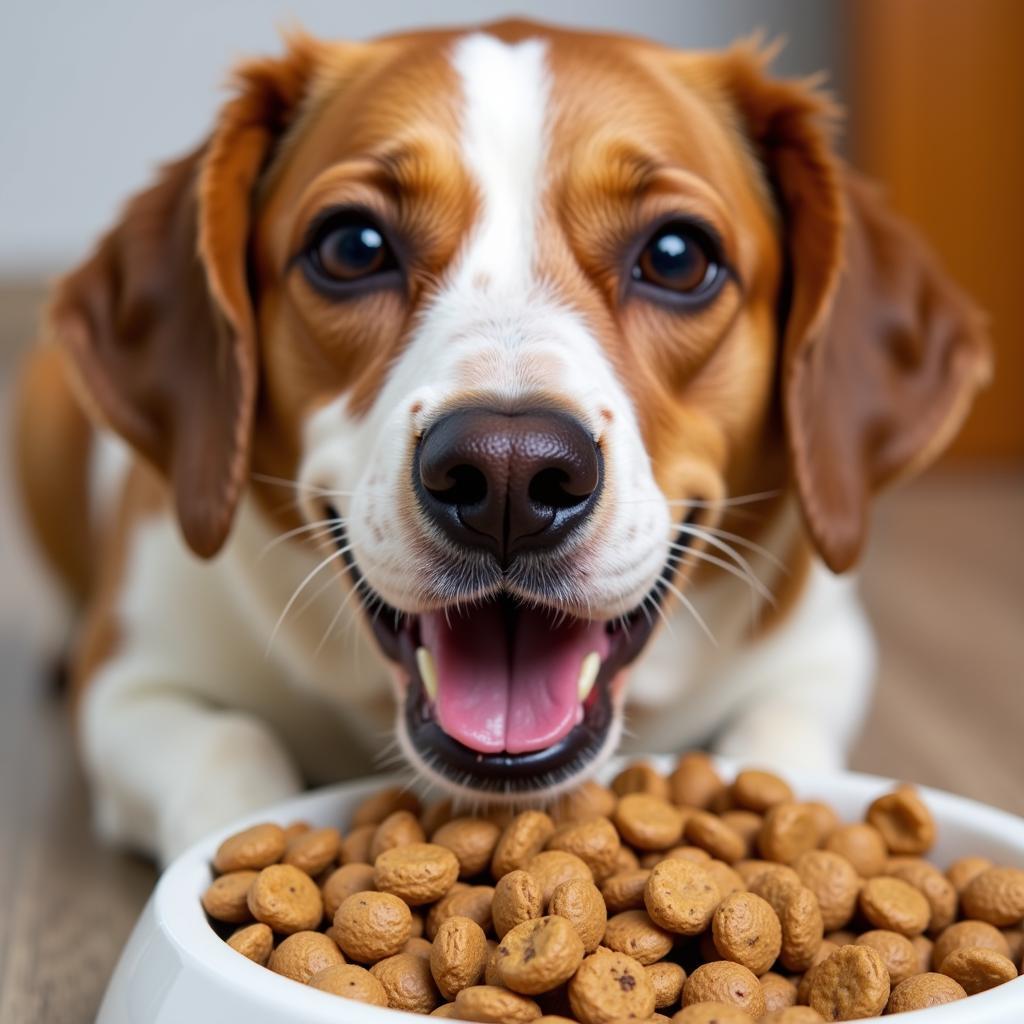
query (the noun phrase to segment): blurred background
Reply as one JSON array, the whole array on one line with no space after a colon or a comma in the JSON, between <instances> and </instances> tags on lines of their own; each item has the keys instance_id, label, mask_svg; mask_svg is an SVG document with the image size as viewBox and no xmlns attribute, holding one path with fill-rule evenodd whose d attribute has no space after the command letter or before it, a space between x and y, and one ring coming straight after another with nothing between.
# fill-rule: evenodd
<instances>
[{"instance_id":1,"label":"blurred background","mask_svg":"<svg viewBox=\"0 0 1024 1024\"><path fill-rule=\"evenodd\" d=\"M240 55L278 50L277 28L295 23L324 36L359 38L415 25L470 22L515 14L648 35L680 48L718 47L758 29L788 41L774 68L779 74L802 75L824 69L849 115L842 145L849 160L886 184L892 203L920 227L953 273L991 317L998 372L950 452L936 468L881 500L861 579L882 651L875 711L853 761L861 769L938 785L1022 813L1024 638L1021 623L1024 571L1024 312L1019 236L1024 223L1024 120L1019 107L1024 94L1024 3L1014 0L526 0L513 5L489 0L382 0L359 4L336 0L90 0L7 3L0 10L0 441L0 816L0 1021L91 1021L112 963L155 877L149 865L96 848L89 833L86 800L62 706L47 690L44 656L59 642L55 603L21 536L7 468L7 426L13 370L31 341L48 280L78 260L130 192L145 183L154 165L194 145L210 124L229 65Z\"/></svg>"}]
</instances>

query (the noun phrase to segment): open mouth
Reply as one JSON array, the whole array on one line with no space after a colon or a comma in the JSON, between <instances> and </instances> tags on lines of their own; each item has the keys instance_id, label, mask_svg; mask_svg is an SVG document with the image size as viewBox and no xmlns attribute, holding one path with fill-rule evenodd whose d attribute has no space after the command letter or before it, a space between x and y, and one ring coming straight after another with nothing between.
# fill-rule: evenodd
<instances>
[{"instance_id":1,"label":"open mouth","mask_svg":"<svg viewBox=\"0 0 1024 1024\"><path fill-rule=\"evenodd\" d=\"M613 741L614 711L625 668L641 653L651 635L657 611L685 549L675 546L652 590L632 612L608 622L578 618L501 593L475 603L416 614L403 613L385 604L370 588L348 550L340 521L334 535L353 581L372 612L368 620L384 655L401 665L407 678L401 719L409 742L430 770L450 782L473 790L505 794L544 790L566 781L592 762ZM692 534L681 529L678 540L684 545Z\"/></svg>"}]
</instances>

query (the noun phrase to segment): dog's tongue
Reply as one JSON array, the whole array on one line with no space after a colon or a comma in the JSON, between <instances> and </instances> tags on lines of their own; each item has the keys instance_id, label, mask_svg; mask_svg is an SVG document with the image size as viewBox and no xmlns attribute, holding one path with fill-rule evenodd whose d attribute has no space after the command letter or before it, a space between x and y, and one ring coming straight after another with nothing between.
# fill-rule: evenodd
<instances>
[{"instance_id":1,"label":"dog's tongue","mask_svg":"<svg viewBox=\"0 0 1024 1024\"><path fill-rule=\"evenodd\" d=\"M556 625L549 612L519 608L514 611L503 602L495 601L458 613L453 611L423 614L420 623L420 642L431 651L439 679L434 711L438 724L448 735L470 748L483 753L520 753L544 749L560 740L576 725L580 717L579 680L583 659L595 650L603 661L610 644L603 623L564 619Z\"/></svg>"}]
</instances>

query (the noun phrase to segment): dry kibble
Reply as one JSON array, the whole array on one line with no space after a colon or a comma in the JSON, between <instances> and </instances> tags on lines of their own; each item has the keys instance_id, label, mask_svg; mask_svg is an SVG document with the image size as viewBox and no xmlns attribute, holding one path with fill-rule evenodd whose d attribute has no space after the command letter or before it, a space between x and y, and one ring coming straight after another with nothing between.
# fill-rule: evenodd
<instances>
[{"instance_id":1,"label":"dry kibble","mask_svg":"<svg viewBox=\"0 0 1024 1024\"><path fill-rule=\"evenodd\" d=\"M582 940L568 920L556 914L523 922L507 933L497 948L496 963L498 976L507 988L524 995L536 995L550 990L568 981L582 962L584 951Z\"/></svg>"},{"instance_id":2,"label":"dry kibble","mask_svg":"<svg viewBox=\"0 0 1024 1024\"><path fill-rule=\"evenodd\" d=\"M464 879L474 877L486 870L489 865L501 833L499 826L493 822L478 818L460 817L445 822L432 835L431 842L450 850L457 859L459 866L459 877Z\"/></svg>"},{"instance_id":3,"label":"dry kibble","mask_svg":"<svg viewBox=\"0 0 1024 1024\"><path fill-rule=\"evenodd\" d=\"M765 974L778 957L782 946L782 931L779 919L771 905L763 899L751 893L735 893L723 900L715 910L712 923L714 945L723 959L741 964L757 975Z\"/></svg>"},{"instance_id":4,"label":"dry kibble","mask_svg":"<svg viewBox=\"0 0 1024 1024\"><path fill-rule=\"evenodd\" d=\"M980 873L969 882L961 893L961 905L964 916L983 921L998 927L1019 925L1024 917L1024 869L1008 867L991 867Z\"/></svg>"},{"instance_id":5,"label":"dry kibble","mask_svg":"<svg viewBox=\"0 0 1024 1024\"><path fill-rule=\"evenodd\" d=\"M229 946L249 959L265 967L273 948L273 933L268 925L261 923L256 923L236 930L226 941Z\"/></svg>"},{"instance_id":6,"label":"dry kibble","mask_svg":"<svg viewBox=\"0 0 1024 1024\"><path fill-rule=\"evenodd\" d=\"M399 952L410 937L411 925L411 913L407 904L391 893L363 892L348 897L339 907L334 918L337 942L347 957L362 963L372 963Z\"/></svg>"},{"instance_id":7,"label":"dry kibble","mask_svg":"<svg viewBox=\"0 0 1024 1024\"><path fill-rule=\"evenodd\" d=\"M735 1005L757 1019L765 1013L765 998L757 977L748 969L739 964L727 961L714 961L700 966L689 975L683 987L683 1002L685 1007L696 1003L719 1002Z\"/></svg>"},{"instance_id":8,"label":"dry kibble","mask_svg":"<svg viewBox=\"0 0 1024 1024\"><path fill-rule=\"evenodd\" d=\"M670 1007L679 1002L686 977L686 972L680 965L666 961L660 961L645 967L645 973L652 986L655 996L655 1008L659 1010Z\"/></svg>"},{"instance_id":9,"label":"dry kibble","mask_svg":"<svg viewBox=\"0 0 1024 1024\"><path fill-rule=\"evenodd\" d=\"M930 916L927 930L933 934L938 933L954 921L956 917L958 902L957 892L946 876L935 867L927 862L918 858L896 858L891 860L887 868L887 874L905 881L917 888L927 899L930 909Z\"/></svg>"},{"instance_id":10,"label":"dry kibble","mask_svg":"<svg viewBox=\"0 0 1024 1024\"><path fill-rule=\"evenodd\" d=\"M488 956L487 941L483 931L477 923L466 917L450 917L442 923L434 939L429 962L431 972L439 990L446 999L453 1000L462 989L476 985L481 981Z\"/></svg>"},{"instance_id":11,"label":"dry kibble","mask_svg":"<svg viewBox=\"0 0 1024 1024\"><path fill-rule=\"evenodd\" d=\"M738 833L745 843L745 857L751 857L755 850L758 836L764 824L764 817L751 811L739 809L725 811L720 817L722 822ZM700 849L698 846L692 849Z\"/></svg>"},{"instance_id":12,"label":"dry kibble","mask_svg":"<svg viewBox=\"0 0 1024 1024\"><path fill-rule=\"evenodd\" d=\"M451 798L440 798L425 806L419 816L420 825L428 837L432 837L444 824L453 819L454 815L453 802Z\"/></svg>"},{"instance_id":13,"label":"dry kibble","mask_svg":"<svg viewBox=\"0 0 1024 1024\"><path fill-rule=\"evenodd\" d=\"M531 999L497 986L478 985L461 990L456 998L452 1015L455 1019L479 1022L486 1024L528 1024L541 1016L540 1006Z\"/></svg>"},{"instance_id":14,"label":"dry kibble","mask_svg":"<svg viewBox=\"0 0 1024 1024\"><path fill-rule=\"evenodd\" d=\"M432 975L428 959L405 952L379 961L370 968L370 974L383 986L389 1008L427 1015L442 1001Z\"/></svg>"},{"instance_id":15,"label":"dry kibble","mask_svg":"<svg viewBox=\"0 0 1024 1024\"><path fill-rule=\"evenodd\" d=\"M722 897L720 890L706 867L686 860L668 859L657 864L650 872L642 891L643 904L652 920L669 932L686 935L698 935L707 928Z\"/></svg>"},{"instance_id":16,"label":"dry kibble","mask_svg":"<svg viewBox=\"0 0 1024 1024\"><path fill-rule=\"evenodd\" d=\"M247 901L250 912L255 919L269 925L276 933L288 934L313 929L320 924L323 914L323 901L318 887L307 874L290 865L274 864L263 869L248 888Z\"/></svg>"},{"instance_id":17,"label":"dry kibble","mask_svg":"<svg viewBox=\"0 0 1024 1024\"><path fill-rule=\"evenodd\" d=\"M741 877L731 866L720 860L712 858L706 863L701 865L711 876L722 898L734 892L744 891L746 887Z\"/></svg>"},{"instance_id":18,"label":"dry kibble","mask_svg":"<svg viewBox=\"0 0 1024 1024\"><path fill-rule=\"evenodd\" d=\"M835 809L822 801L812 800L804 804L810 810L815 819L819 837L819 844L824 842L833 831L841 825L841 821Z\"/></svg>"},{"instance_id":19,"label":"dry kibble","mask_svg":"<svg viewBox=\"0 0 1024 1024\"><path fill-rule=\"evenodd\" d=\"M423 843L426 837L417 817L413 812L406 810L397 810L384 819L376 828L369 846L368 858L371 863L376 863L377 858L384 852L399 847L415 843Z\"/></svg>"},{"instance_id":20,"label":"dry kibble","mask_svg":"<svg viewBox=\"0 0 1024 1024\"><path fill-rule=\"evenodd\" d=\"M413 814L419 814L422 808L417 796L404 787L391 787L376 791L365 798L357 807L351 816L350 827L354 829L362 826L379 824L396 811L403 810Z\"/></svg>"},{"instance_id":21,"label":"dry kibble","mask_svg":"<svg viewBox=\"0 0 1024 1024\"><path fill-rule=\"evenodd\" d=\"M945 958L956 949L967 947L979 947L991 949L1008 958L1009 948L1006 939L996 927L982 921L967 920L955 923L946 928L936 939L932 951L932 970L940 971Z\"/></svg>"},{"instance_id":22,"label":"dry kibble","mask_svg":"<svg viewBox=\"0 0 1024 1024\"><path fill-rule=\"evenodd\" d=\"M754 1018L739 1007L733 1004L715 1001L698 1003L685 1007L674 1015L671 1019L672 1024L753 1024Z\"/></svg>"},{"instance_id":23,"label":"dry kibble","mask_svg":"<svg viewBox=\"0 0 1024 1024\"><path fill-rule=\"evenodd\" d=\"M213 864L215 871L219 874L244 870L259 870L275 863L284 855L286 846L285 832L280 826L273 824L260 824L233 835L222 842L215 853Z\"/></svg>"},{"instance_id":24,"label":"dry kibble","mask_svg":"<svg viewBox=\"0 0 1024 1024\"><path fill-rule=\"evenodd\" d=\"M1024 952L1024 922L1022 922L1022 926L1013 928L1001 928L1000 930L1007 942L1009 949L1008 958L1015 963L1019 963Z\"/></svg>"},{"instance_id":25,"label":"dry kibble","mask_svg":"<svg viewBox=\"0 0 1024 1024\"><path fill-rule=\"evenodd\" d=\"M968 996L984 991L1016 978L1018 973L1015 964L1008 958L992 950L981 947L963 947L950 953L943 961L940 972L960 984Z\"/></svg>"},{"instance_id":26,"label":"dry kibble","mask_svg":"<svg viewBox=\"0 0 1024 1024\"><path fill-rule=\"evenodd\" d=\"M401 953L414 955L429 960L430 953L432 948L432 943L428 940L422 937L413 936L406 942L402 948Z\"/></svg>"},{"instance_id":27,"label":"dry kibble","mask_svg":"<svg viewBox=\"0 0 1024 1024\"><path fill-rule=\"evenodd\" d=\"M758 876L777 867L773 862L756 858L745 858L732 865L733 869L738 873L746 886L750 885Z\"/></svg>"},{"instance_id":28,"label":"dry kibble","mask_svg":"<svg viewBox=\"0 0 1024 1024\"><path fill-rule=\"evenodd\" d=\"M599 951L584 959L568 986L569 1001L574 1016L583 1024L605 1024L618 1018L648 1018L655 1012L655 990L642 965L628 955L611 951Z\"/></svg>"},{"instance_id":29,"label":"dry kibble","mask_svg":"<svg viewBox=\"0 0 1024 1024\"><path fill-rule=\"evenodd\" d=\"M797 1002L802 1005L807 1005L812 984L818 967L834 953L838 947L830 941L823 940L817 952L813 958L811 964L803 974L798 983Z\"/></svg>"},{"instance_id":30,"label":"dry kibble","mask_svg":"<svg viewBox=\"0 0 1024 1024\"><path fill-rule=\"evenodd\" d=\"M554 823L549 815L540 811L525 811L515 817L505 828L495 848L491 865L492 873L496 880L511 871L523 868L538 853L542 850L555 829Z\"/></svg>"},{"instance_id":31,"label":"dry kibble","mask_svg":"<svg viewBox=\"0 0 1024 1024\"><path fill-rule=\"evenodd\" d=\"M688 816L685 825L685 834L687 841L709 852L713 858L731 864L743 858L746 852L744 840L738 833L723 822L721 818L709 812L700 811Z\"/></svg>"},{"instance_id":32,"label":"dry kibble","mask_svg":"<svg viewBox=\"0 0 1024 1024\"><path fill-rule=\"evenodd\" d=\"M288 840L282 863L295 866L312 876L318 875L332 864L337 857L340 846L340 834L336 828L323 828L313 829L309 828Z\"/></svg>"},{"instance_id":33,"label":"dry kibble","mask_svg":"<svg viewBox=\"0 0 1024 1024\"><path fill-rule=\"evenodd\" d=\"M761 1018L758 1024L818 1024L825 1019L815 1010L808 1006L797 1005L772 1011Z\"/></svg>"},{"instance_id":34,"label":"dry kibble","mask_svg":"<svg viewBox=\"0 0 1024 1024\"><path fill-rule=\"evenodd\" d=\"M851 944L856 941L858 936L852 931L848 929L839 929L827 933L824 937L838 946ZM913 938L909 941L913 942Z\"/></svg>"},{"instance_id":35,"label":"dry kibble","mask_svg":"<svg viewBox=\"0 0 1024 1024\"><path fill-rule=\"evenodd\" d=\"M804 886L800 886L784 901L781 911L776 911L781 924L782 940L780 959L785 969L797 972L805 970L815 959L823 941L824 927L817 899L811 890Z\"/></svg>"},{"instance_id":36,"label":"dry kibble","mask_svg":"<svg viewBox=\"0 0 1024 1024\"><path fill-rule=\"evenodd\" d=\"M856 939L856 944L869 946L879 953L889 973L890 985L894 987L907 978L920 972L920 958L917 950L910 939L896 932L885 930L873 930L864 933Z\"/></svg>"},{"instance_id":37,"label":"dry kibble","mask_svg":"<svg viewBox=\"0 0 1024 1024\"><path fill-rule=\"evenodd\" d=\"M612 780L610 788L617 797L639 793L649 794L664 799L669 799L669 789L668 780L649 763L642 761L637 761L625 768Z\"/></svg>"},{"instance_id":38,"label":"dry kibble","mask_svg":"<svg viewBox=\"0 0 1024 1024\"><path fill-rule=\"evenodd\" d=\"M867 881L860 892L859 906L866 919L877 928L895 931L906 936L911 936L922 933L927 927L931 911L928 902L922 893L907 882L887 876L878 876Z\"/></svg>"},{"instance_id":39,"label":"dry kibble","mask_svg":"<svg viewBox=\"0 0 1024 1024\"><path fill-rule=\"evenodd\" d=\"M339 847L339 862L343 865L354 863L370 863L370 847L377 828L375 824L368 824L353 829L343 837Z\"/></svg>"},{"instance_id":40,"label":"dry kibble","mask_svg":"<svg viewBox=\"0 0 1024 1024\"><path fill-rule=\"evenodd\" d=\"M639 867L639 860L635 852L628 846L624 844L620 846L616 861L615 873L634 870Z\"/></svg>"},{"instance_id":41,"label":"dry kibble","mask_svg":"<svg viewBox=\"0 0 1024 1024\"><path fill-rule=\"evenodd\" d=\"M551 819L560 824L565 824L586 821L596 817L612 817L618 796L610 789L592 780L587 780L575 789L563 794L550 809Z\"/></svg>"},{"instance_id":42,"label":"dry kibble","mask_svg":"<svg viewBox=\"0 0 1024 1024\"><path fill-rule=\"evenodd\" d=\"M258 876L258 872L254 870L240 870L226 873L215 879L205 891L201 899L202 906L208 915L218 921L239 924L253 920L247 901L247 895L252 883Z\"/></svg>"},{"instance_id":43,"label":"dry kibble","mask_svg":"<svg viewBox=\"0 0 1024 1024\"><path fill-rule=\"evenodd\" d=\"M879 830L891 853L917 855L927 852L934 843L936 831L934 819L914 787L903 785L895 790L878 798L869 806L866 816L867 822Z\"/></svg>"},{"instance_id":44,"label":"dry kibble","mask_svg":"<svg viewBox=\"0 0 1024 1024\"><path fill-rule=\"evenodd\" d=\"M797 987L792 981L782 975L775 972L765 972L759 979L765 999L766 1013L769 1014L795 1005L797 997Z\"/></svg>"},{"instance_id":45,"label":"dry kibble","mask_svg":"<svg viewBox=\"0 0 1024 1024\"><path fill-rule=\"evenodd\" d=\"M891 1015L941 1005L965 998L966 992L958 983L942 974L934 973L922 973L914 976L900 983L893 991L888 1001L886 1012Z\"/></svg>"},{"instance_id":46,"label":"dry kibble","mask_svg":"<svg viewBox=\"0 0 1024 1024\"><path fill-rule=\"evenodd\" d=\"M802 886L801 878L790 866L776 865L770 869L757 874L750 884L749 890L769 902L777 914L781 914L785 906Z\"/></svg>"},{"instance_id":47,"label":"dry kibble","mask_svg":"<svg viewBox=\"0 0 1024 1024\"><path fill-rule=\"evenodd\" d=\"M544 905L540 883L533 875L521 869L517 869L506 874L500 878L495 887L492 908L493 926L498 939L502 939L507 932L517 925L527 920L540 917L543 913Z\"/></svg>"},{"instance_id":48,"label":"dry kibble","mask_svg":"<svg viewBox=\"0 0 1024 1024\"><path fill-rule=\"evenodd\" d=\"M620 797L615 812L614 822L622 836L630 845L641 850L662 850L678 844L683 832L684 815L679 809L662 797L644 792L632 792Z\"/></svg>"},{"instance_id":49,"label":"dry kibble","mask_svg":"<svg viewBox=\"0 0 1024 1024\"><path fill-rule=\"evenodd\" d=\"M414 842L386 850L377 857L374 866L374 882L376 890L393 893L411 906L421 906L436 901L446 894L459 876L459 862L451 849L432 843Z\"/></svg>"},{"instance_id":50,"label":"dry kibble","mask_svg":"<svg viewBox=\"0 0 1024 1024\"><path fill-rule=\"evenodd\" d=\"M774 773L752 769L747 769L738 773L730 788L731 795L737 807L763 814L776 804L793 800L793 791L786 781Z\"/></svg>"},{"instance_id":51,"label":"dry kibble","mask_svg":"<svg viewBox=\"0 0 1024 1024\"><path fill-rule=\"evenodd\" d=\"M931 968L934 942L923 935L915 936L910 939L918 958L918 965L916 973L927 973Z\"/></svg>"},{"instance_id":52,"label":"dry kibble","mask_svg":"<svg viewBox=\"0 0 1024 1024\"><path fill-rule=\"evenodd\" d=\"M337 909L346 898L355 893L374 889L374 868L368 863L348 863L334 870L324 881L321 887L325 916L332 921Z\"/></svg>"},{"instance_id":53,"label":"dry kibble","mask_svg":"<svg viewBox=\"0 0 1024 1024\"><path fill-rule=\"evenodd\" d=\"M596 886L584 880L576 879L562 883L554 890L549 905L549 913L566 918L575 929L581 940L586 954L592 953L600 943L605 931L607 920L607 910L605 902Z\"/></svg>"},{"instance_id":54,"label":"dry kibble","mask_svg":"<svg viewBox=\"0 0 1024 1024\"><path fill-rule=\"evenodd\" d=\"M652 869L635 868L615 874L601 883L600 889L607 906L607 912L614 914L624 910L642 908L645 904L645 889Z\"/></svg>"},{"instance_id":55,"label":"dry kibble","mask_svg":"<svg viewBox=\"0 0 1024 1024\"><path fill-rule=\"evenodd\" d=\"M956 891L959 895L971 880L988 868L994 866L992 861L988 857L974 856L966 856L955 861L946 869L946 875Z\"/></svg>"},{"instance_id":56,"label":"dry kibble","mask_svg":"<svg viewBox=\"0 0 1024 1024\"><path fill-rule=\"evenodd\" d=\"M884 839L879 831L871 825L855 823L841 826L833 831L825 842L824 848L840 855L850 862L861 878L871 878L884 872L888 856L888 850Z\"/></svg>"},{"instance_id":57,"label":"dry kibble","mask_svg":"<svg viewBox=\"0 0 1024 1024\"><path fill-rule=\"evenodd\" d=\"M570 880L577 879L593 882L593 873L586 863L574 854L559 850L548 850L537 854L527 862L525 870L534 877L540 886L542 905L546 907L558 885Z\"/></svg>"},{"instance_id":58,"label":"dry kibble","mask_svg":"<svg viewBox=\"0 0 1024 1024\"><path fill-rule=\"evenodd\" d=\"M493 900L495 891L493 887L484 885L459 887L461 883L457 883L448 894L430 908L425 922L425 936L432 941L443 921L454 916L463 916L475 921L485 932L491 930Z\"/></svg>"},{"instance_id":59,"label":"dry kibble","mask_svg":"<svg viewBox=\"0 0 1024 1024\"><path fill-rule=\"evenodd\" d=\"M591 869L594 879L599 881L607 877L615 871L618 853L621 843L617 830L608 818L600 817L581 822L569 824L556 829L547 842L547 849L564 851L576 855Z\"/></svg>"},{"instance_id":60,"label":"dry kibble","mask_svg":"<svg viewBox=\"0 0 1024 1024\"><path fill-rule=\"evenodd\" d=\"M313 988L352 1000L384 1007L388 1005L386 992L381 984L368 970L353 964L342 964L326 968L311 978L308 984Z\"/></svg>"},{"instance_id":61,"label":"dry kibble","mask_svg":"<svg viewBox=\"0 0 1024 1024\"><path fill-rule=\"evenodd\" d=\"M615 915L608 919L603 942L604 946L617 952L626 954L645 966L656 962L666 956L673 946L673 938L670 933L656 924L645 910L629 910Z\"/></svg>"},{"instance_id":62,"label":"dry kibble","mask_svg":"<svg viewBox=\"0 0 1024 1024\"><path fill-rule=\"evenodd\" d=\"M818 900L825 930L830 931L843 927L853 915L861 885L861 879L851 862L839 854L826 850L810 850L795 859L792 865L802 883L814 893Z\"/></svg>"},{"instance_id":63,"label":"dry kibble","mask_svg":"<svg viewBox=\"0 0 1024 1024\"><path fill-rule=\"evenodd\" d=\"M678 805L706 809L710 804L713 798L726 787L709 755L691 751L680 757L675 768L668 779L669 791L672 801Z\"/></svg>"},{"instance_id":64,"label":"dry kibble","mask_svg":"<svg viewBox=\"0 0 1024 1024\"><path fill-rule=\"evenodd\" d=\"M884 962L876 950L868 946L850 945L838 948L825 960L816 967L808 996L809 1005L829 1021L860 1019L878 1015L886 1005L890 992L889 975Z\"/></svg>"},{"instance_id":65,"label":"dry kibble","mask_svg":"<svg viewBox=\"0 0 1024 1024\"><path fill-rule=\"evenodd\" d=\"M327 968L344 964L345 960L334 941L323 933L312 931L300 931L285 938L270 955L267 966L274 972L305 984L314 976Z\"/></svg>"},{"instance_id":66,"label":"dry kibble","mask_svg":"<svg viewBox=\"0 0 1024 1024\"><path fill-rule=\"evenodd\" d=\"M814 849L818 842L818 828L815 816L807 805L793 801L783 801L772 806L766 813L758 837L758 846L762 856L773 861L789 864L801 854Z\"/></svg>"}]
</instances>

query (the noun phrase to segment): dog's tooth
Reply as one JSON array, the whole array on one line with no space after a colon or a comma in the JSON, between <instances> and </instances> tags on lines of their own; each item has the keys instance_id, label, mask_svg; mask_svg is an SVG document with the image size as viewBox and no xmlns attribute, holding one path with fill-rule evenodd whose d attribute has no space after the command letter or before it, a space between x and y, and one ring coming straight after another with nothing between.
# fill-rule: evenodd
<instances>
[{"instance_id":1,"label":"dog's tooth","mask_svg":"<svg viewBox=\"0 0 1024 1024\"><path fill-rule=\"evenodd\" d=\"M593 651L584 657L581 664L578 682L578 698L581 703L585 701L592 690L600 669L601 661L598 651Z\"/></svg>"},{"instance_id":2,"label":"dog's tooth","mask_svg":"<svg viewBox=\"0 0 1024 1024\"><path fill-rule=\"evenodd\" d=\"M438 677L436 664L432 655L428 648L421 646L416 649L415 656L418 670L425 691L430 701L436 701L438 690Z\"/></svg>"}]
</instances>

